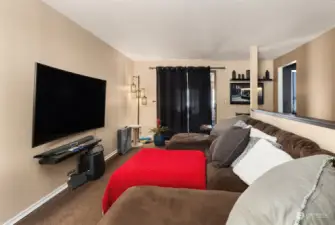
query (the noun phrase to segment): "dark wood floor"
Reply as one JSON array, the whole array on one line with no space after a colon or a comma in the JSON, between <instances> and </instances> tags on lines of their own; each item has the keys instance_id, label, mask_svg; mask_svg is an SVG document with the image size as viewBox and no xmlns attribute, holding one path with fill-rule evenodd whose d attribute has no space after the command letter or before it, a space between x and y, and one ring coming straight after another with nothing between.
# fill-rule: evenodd
<instances>
[{"instance_id":1,"label":"dark wood floor","mask_svg":"<svg viewBox=\"0 0 335 225\"><path fill-rule=\"evenodd\" d=\"M96 181L88 183L74 191L66 191L58 196L18 223L20 225L95 225L102 217L101 204L102 197L110 176L113 172L138 151L135 149L123 156L118 156L108 161L105 175L100 179Z\"/></svg>"}]
</instances>

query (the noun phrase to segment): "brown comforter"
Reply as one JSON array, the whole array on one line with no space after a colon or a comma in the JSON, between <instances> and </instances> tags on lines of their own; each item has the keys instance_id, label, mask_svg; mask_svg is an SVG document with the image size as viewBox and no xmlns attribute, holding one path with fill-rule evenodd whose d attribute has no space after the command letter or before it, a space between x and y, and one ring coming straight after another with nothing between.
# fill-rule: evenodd
<instances>
[{"instance_id":1,"label":"brown comforter","mask_svg":"<svg viewBox=\"0 0 335 225\"><path fill-rule=\"evenodd\" d=\"M165 188L149 186L142 186L140 187L133 187L129 189L117 200L98 224L101 225L212 225L225 224L230 212L240 193L221 191L209 191L169 188Z\"/></svg>"}]
</instances>

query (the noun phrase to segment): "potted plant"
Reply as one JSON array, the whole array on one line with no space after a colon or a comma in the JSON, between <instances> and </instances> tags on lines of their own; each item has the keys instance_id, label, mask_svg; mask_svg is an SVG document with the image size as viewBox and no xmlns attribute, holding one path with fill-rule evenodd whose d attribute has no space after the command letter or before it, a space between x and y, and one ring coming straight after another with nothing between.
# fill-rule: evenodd
<instances>
[{"instance_id":1,"label":"potted plant","mask_svg":"<svg viewBox=\"0 0 335 225\"><path fill-rule=\"evenodd\" d=\"M161 122L160 119L157 119L157 124L156 122L157 126L156 127L151 129L150 132L152 132L154 135L154 142L155 146L164 146L165 144L165 138L163 134L165 132L169 129L168 128L164 126L161 126Z\"/></svg>"}]
</instances>

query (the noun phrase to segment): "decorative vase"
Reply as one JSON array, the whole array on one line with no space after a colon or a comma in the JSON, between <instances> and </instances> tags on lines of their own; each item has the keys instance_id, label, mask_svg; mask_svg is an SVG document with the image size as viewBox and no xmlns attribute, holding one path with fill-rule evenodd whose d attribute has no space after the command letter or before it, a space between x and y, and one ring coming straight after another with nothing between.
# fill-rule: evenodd
<instances>
[{"instance_id":1,"label":"decorative vase","mask_svg":"<svg viewBox=\"0 0 335 225\"><path fill-rule=\"evenodd\" d=\"M246 79L249 80L250 80L250 70L246 70Z\"/></svg>"},{"instance_id":2,"label":"decorative vase","mask_svg":"<svg viewBox=\"0 0 335 225\"><path fill-rule=\"evenodd\" d=\"M232 75L232 79L235 80L236 78L236 72L237 71L233 70Z\"/></svg>"},{"instance_id":3,"label":"decorative vase","mask_svg":"<svg viewBox=\"0 0 335 225\"><path fill-rule=\"evenodd\" d=\"M242 80L245 80L245 76L246 75L242 74Z\"/></svg>"},{"instance_id":4,"label":"decorative vase","mask_svg":"<svg viewBox=\"0 0 335 225\"><path fill-rule=\"evenodd\" d=\"M265 75L265 79L269 80L270 78L270 72L267 70L266 69Z\"/></svg>"},{"instance_id":5,"label":"decorative vase","mask_svg":"<svg viewBox=\"0 0 335 225\"><path fill-rule=\"evenodd\" d=\"M238 78L240 81L241 77L241 74L238 74Z\"/></svg>"},{"instance_id":6,"label":"decorative vase","mask_svg":"<svg viewBox=\"0 0 335 225\"><path fill-rule=\"evenodd\" d=\"M165 146L165 139L163 135L161 134L155 134L154 137L154 142L155 146L159 147L164 146Z\"/></svg>"}]
</instances>

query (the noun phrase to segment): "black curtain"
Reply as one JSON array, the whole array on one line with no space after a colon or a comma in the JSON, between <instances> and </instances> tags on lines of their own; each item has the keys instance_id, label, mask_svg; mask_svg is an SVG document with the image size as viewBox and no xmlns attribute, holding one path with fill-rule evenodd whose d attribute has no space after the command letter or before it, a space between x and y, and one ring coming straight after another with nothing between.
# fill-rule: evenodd
<instances>
[{"instance_id":1,"label":"black curtain","mask_svg":"<svg viewBox=\"0 0 335 225\"><path fill-rule=\"evenodd\" d=\"M168 127L171 133L170 135L177 133L187 132L187 80L186 73L187 71L185 67L157 67L157 113L162 125Z\"/></svg>"},{"instance_id":2,"label":"black curtain","mask_svg":"<svg viewBox=\"0 0 335 225\"><path fill-rule=\"evenodd\" d=\"M189 132L194 132L196 133L200 132L200 126L204 124L212 124L212 118L211 95L211 84L210 71L210 67L188 67L188 78L189 100Z\"/></svg>"}]
</instances>

